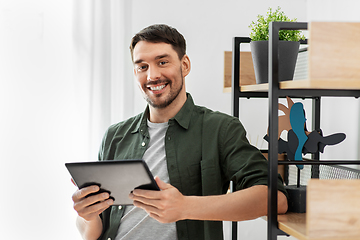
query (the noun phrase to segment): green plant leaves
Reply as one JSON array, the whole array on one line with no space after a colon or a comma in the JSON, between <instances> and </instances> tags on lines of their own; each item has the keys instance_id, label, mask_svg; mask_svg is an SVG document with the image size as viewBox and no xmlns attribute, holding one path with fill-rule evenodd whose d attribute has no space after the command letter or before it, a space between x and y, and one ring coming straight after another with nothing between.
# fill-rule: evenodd
<instances>
[{"instance_id":1,"label":"green plant leaves","mask_svg":"<svg viewBox=\"0 0 360 240\"><path fill-rule=\"evenodd\" d=\"M251 30L250 37L252 41L260 41L269 40L269 22L296 22L297 19L289 19L281 9L279 6L274 12L271 7L268 10L266 16L258 14L256 23L253 20L249 27ZM297 30L279 30L279 40L290 41L298 41L305 38L301 33L301 31Z\"/></svg>"}]
</instances>

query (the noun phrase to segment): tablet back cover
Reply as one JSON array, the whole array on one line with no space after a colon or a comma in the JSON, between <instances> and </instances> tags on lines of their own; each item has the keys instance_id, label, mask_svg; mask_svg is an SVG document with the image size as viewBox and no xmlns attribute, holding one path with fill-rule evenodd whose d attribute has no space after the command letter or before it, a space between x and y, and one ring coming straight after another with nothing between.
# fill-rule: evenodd
<instances>
[{"instance_id":1,"label":"tablet back cover","mask_svg":"<svg viewBox=\"0 0 360 240\"><path fill-rule=\"evenodd\" d=\"M143 160L125 160L117 161L99 161L89 162L67 163L65 165L76 184L80 189L87 186L94 185L100 186L102 192L109 192L111 197L115 200L113 205L131 205L132 201L128 196L130 192L137 188L152 190L159 190L159 189L151 173L146 164Z\"/></svg>"}]
</instances>

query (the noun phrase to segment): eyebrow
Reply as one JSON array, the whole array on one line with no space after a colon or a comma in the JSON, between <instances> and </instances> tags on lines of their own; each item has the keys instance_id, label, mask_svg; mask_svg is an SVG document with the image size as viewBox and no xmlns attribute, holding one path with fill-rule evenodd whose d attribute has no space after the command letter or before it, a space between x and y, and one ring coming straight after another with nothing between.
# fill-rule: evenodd
<instances>
[{"instance_id":1,"label":"eyebrow","mask_svg":"<svg viewBox=\"0 0 360 240\"><path fill-rule=\"evenodd\" d=\"M169 54L163 54L161 55L160 55L156 57L155 56L155 60L161 59L164 58L169 57Z\"/></svg>"},{"instance_id":2,"label":"eyebrow","mask_svg":"<svg viewBox=\"0 0 360 240\"><path fill-rule=\"evenodd\" d=\"M164 58L169 57L169 54L162 54L157 56L156 55L155 60L158 60ZM144 61L143 59L139 59L135 61L134 64L138 64Z\"/></svg>"}]
</instances>

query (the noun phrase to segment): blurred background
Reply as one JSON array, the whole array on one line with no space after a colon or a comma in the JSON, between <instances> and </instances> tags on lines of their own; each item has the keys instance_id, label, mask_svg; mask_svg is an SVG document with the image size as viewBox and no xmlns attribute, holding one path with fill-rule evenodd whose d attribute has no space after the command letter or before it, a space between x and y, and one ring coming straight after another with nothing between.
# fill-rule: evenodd
<instances>
[{"instance_id":1,"label":"blurred background","mask_svg":"<svg viewBox=\"0 0 360 240\"><path fill-rule=\"evenodd\" d=\"M187 52L192 63L192 71L186 79L187 91L191 93L197 105L204 105L211 109L231 114L231 94L223 92L224 66L224 51L232 51L232 37L249 37L249 24L260 14L264 15L269 7L275 8L279 6L291 19L296 17L300 21L360 21L358 11L360 3L354 0L334 1L308 0L259 0L247 1L225 0L185 0L181 1L149 0L0 0L0 181L3 185L0 197L0 239L81 239L75 226L76 214L72 207L71 195L76 190L63 163L78 161L95 161L102 136L108 126L142 112L146 105L133 79L132 65L128 48L132 36L146 26L156 23L165 23L177 28L186 38L188 47ZM321 126L325 135L337 132L347 133L347 139L337 147L327 148L323 157L327 159L359 159L359 100L347 98L323 99ZM241 99L240 104L240 118L248 132L249 141L260 148L267 148L262 140L267 128L267 100ZM239 239L266 239L266 222L260 219L239 223ZM231 226L225 222L224 238L229 239ZM305 111L311 112L311 104L306 103Z\"/></svg>"}]
</instances>

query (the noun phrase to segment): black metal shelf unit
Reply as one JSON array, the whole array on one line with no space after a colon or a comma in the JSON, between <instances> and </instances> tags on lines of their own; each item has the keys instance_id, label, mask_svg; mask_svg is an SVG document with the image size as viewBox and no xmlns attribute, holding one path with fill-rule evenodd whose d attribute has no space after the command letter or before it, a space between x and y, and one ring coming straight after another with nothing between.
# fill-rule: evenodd
<instances>
[{"instance_id":1,"label":"black metal shelf unit","mask_svg":"<svg viewBox=\"0 0 360 240\"><path fill-rule=\"evenodd\" d=\"M269 133L268 156L269 160L268 169L268 212L267 216L268 226L268 240L276 240L278 235L284 235L285 233L278 229L277 214L277 189L278 159L278 141L277 137L278 127L278 99L286 96L306 98L311 98L313 103L313 125L314 129L320 129L320 109L322 96L341 96L360 97L360 90L317 89L280 89L278 77L278 54L277 56L279 40L279 30L306 30L309 25L305 22L273 22L269 24L269 86L267 92L246 91L242 92L239 87L240 65L240 44L245 43L250 43L251 39L247 37L233 37L232 62L232 88L231 92L232 104L232 115L239 118L239 102L240 98L268 98L269 116ZM360 161L321 161L321 163L316 161L309 161L303 163L313 165L317 169L320 163L326 165L343 164L360 164ZM237 225L233 222L232 229L232 239L237 240ZM293 165L300 163L297 161L288 162L280 163L280 164ZM319 153L311 155L313 160L319 160ZM311 178L318 178L318 171L314 171ZM307 41L301 43L307 44Z\"/></svg>"}]
</instances>

